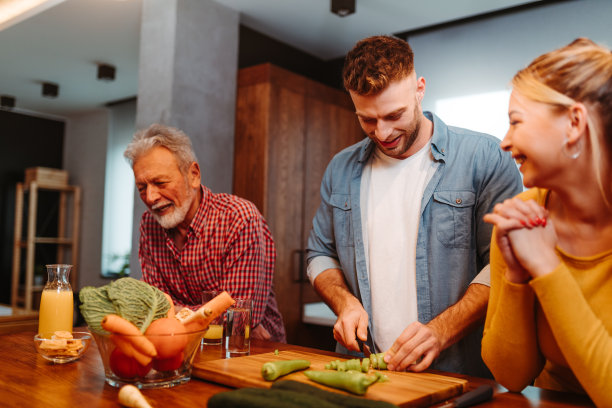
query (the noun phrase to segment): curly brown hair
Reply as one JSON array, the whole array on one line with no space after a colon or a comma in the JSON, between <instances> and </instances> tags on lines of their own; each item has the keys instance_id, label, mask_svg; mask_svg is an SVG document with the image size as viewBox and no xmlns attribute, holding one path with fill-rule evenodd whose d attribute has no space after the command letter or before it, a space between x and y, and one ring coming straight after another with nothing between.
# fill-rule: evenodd
<instances>
[{"instance_id":1,"label":"curly brown hair","mask_svg":"<svg viewBox=\"0 0 612 408\"><path fill-rule=\"evenodd\" d=\"M391 82L405 78L414 71L414 55L412 49L406 41L393 36L372 36L359 41L346 56L343 71L343 83L347 91L353 91L360 95L374 95L384 90Z\"/></svg>"}]
</instances>

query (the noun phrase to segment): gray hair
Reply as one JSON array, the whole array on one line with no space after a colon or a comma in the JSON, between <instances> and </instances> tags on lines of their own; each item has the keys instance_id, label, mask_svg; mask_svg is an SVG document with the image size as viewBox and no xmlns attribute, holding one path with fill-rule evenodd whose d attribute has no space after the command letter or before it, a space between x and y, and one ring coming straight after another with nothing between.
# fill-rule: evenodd
<instances>
[{"instance_id":1,"label":"gray hair","mask_svg":"<svg viewBox=\"0 0 612 408\"><path fill-rule=\"evenodd\" d=\"M192 163L197 161L190 139L185 133L176 128L160 124L152 124L148 128L137 131L124 152L124 156L129 162L132 167L135 161L144 154L148 152L153 148L159 146L167 149L172 152L176 159L180 170L185 175Z\"/></svg>"}]
</instances>

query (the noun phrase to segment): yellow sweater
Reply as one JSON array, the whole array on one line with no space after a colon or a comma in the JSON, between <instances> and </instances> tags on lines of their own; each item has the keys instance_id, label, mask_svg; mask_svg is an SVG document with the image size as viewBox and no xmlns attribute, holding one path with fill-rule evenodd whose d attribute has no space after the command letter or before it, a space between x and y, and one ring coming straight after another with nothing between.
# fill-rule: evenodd
<instances>
[{"instance_id":1,"label":"yellow sweater","mask_svg":"<svg viewBox=\"0 0 612 408\"><path fill-rule=\"evenodd\" d=\"M490 252L491 276L491 289L482 344L482 355L485 362L499 383L512 391L521 391L535 379L535 385L544 388L588 394L597 406L612 407L612 248L606 252L587 257L575 257L556 248L562 263L548 275L533 279L528 284L513 284L504 278L505 262L493 237ZM532 189L519 195L523 200L533 199L543 206L546 194L545 190Z\"/></svg>"}]
</instances>

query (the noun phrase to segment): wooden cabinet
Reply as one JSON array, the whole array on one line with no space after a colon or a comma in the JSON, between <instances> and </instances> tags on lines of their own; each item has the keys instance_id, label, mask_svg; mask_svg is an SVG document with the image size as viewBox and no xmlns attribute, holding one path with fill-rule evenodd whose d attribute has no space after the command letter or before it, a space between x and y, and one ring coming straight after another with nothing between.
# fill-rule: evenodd
<instances>
[{"instance_id":1,"label":"wooden cabinet","mask_svg":"<svg viewBox=\"0 0 612 408\"><path fill-rule=\"evenodd\" d=\"M23 308L26 312L37 311L35 305L35 296L42 291L44 284L35 284L34 280L35 258L36 247L41 245L56 246L56 257L54 263L69 263L74 266L70 274L70 282L73 290L77 290L77 262L81 191L79 187L52 183L47 184L35 181L29 181L25 183L17 183L16 194L12 277L11 304L13 308ZM52 237L38 236L37 229L37 212L39 205L39 194L41 190L51 192L57 195L57 223L58 227L57 235ZM24 236L22 229L24 222L24 197L27 193L26 231ZM25 267L22 271L22 258L25 258ZM71 202L73 207L68 207ZM46 282L46 270L44 278Z\"/></svg>"},{"instance_id":2,"label":"wooden cabinet","mask_svg":"<svg viewBox=\"0 0 612 408\"><path fill-rule=\"evenodd\" d=\"M264 64L239 70L236 113L234 193L255 203L266 219L274 237L277 253L276 268L274 285L279 307L284 319L289 343L317 346L312 330L305 330L301 320L302 303L321 301L313 290L305 274L304 252L313 217L320 202L320 183L326 167L334 154L364 137L348 94L269 64ZM332 336L329 327L327 336Z\"/></svg>"}]
</instances>

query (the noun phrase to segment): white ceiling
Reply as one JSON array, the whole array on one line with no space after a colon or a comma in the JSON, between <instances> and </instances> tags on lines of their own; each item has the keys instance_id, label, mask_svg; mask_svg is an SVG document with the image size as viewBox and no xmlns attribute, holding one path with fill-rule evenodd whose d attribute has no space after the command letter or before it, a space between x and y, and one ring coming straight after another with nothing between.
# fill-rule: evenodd
<instances>
[{"instance_id":1,"label":"white ceiling","mask_svg":"<svg viewBox=\"0 0 612 408\"><path fill-rule=\"evenodd\" d=\"M61 116L98 108L106 103L136 96L139 47L139 28L142 0L66 0L58 4L0 31L0 94L16 97L16 111L30 111ZM343 18L330 13L330 0L213 0L240 12L242 24L324 60L342 57L357 40L370 35L398 33L449 22L541 0L356 0L356 13ZM111 82L97 81L96 76L98 62L117 66L116 80ZM43 81L59 83L59 95L55 100L41 96L41 85Z\"/></svg>"}]
</instances>

